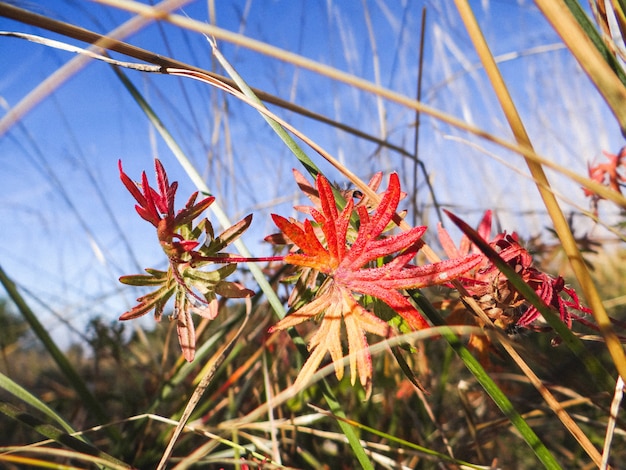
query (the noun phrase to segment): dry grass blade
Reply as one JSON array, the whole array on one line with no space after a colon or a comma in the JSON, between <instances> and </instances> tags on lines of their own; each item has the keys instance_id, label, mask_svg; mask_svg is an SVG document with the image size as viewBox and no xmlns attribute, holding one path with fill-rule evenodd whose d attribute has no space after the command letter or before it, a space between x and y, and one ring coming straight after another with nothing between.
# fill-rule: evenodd
<instances>
[{"instance_id":1,"label":"dry grass blade","mask_svg":"<svg viewBox=\"0 0 626 470\"><path fill-rule=\"evenodd\" d=\"M615 429L616 422L623 396L624 390L624 382L621 376L617 379L614 396L611 404L609 417L603 450L601 466L599 467L603 470L607 469L611 446Z\"/></svg>"},{"instance_id":2,"label":"dry grass blade","mask_svg":"<svg viewBox=\"0 0 626 470\"><path fill-rule=\"evenodd\" d=\"M623 134L626 135L626 108L624 104L626 100L626 88L592 42L576 20L563 0L536 0L536 4L560 36L601 93L612 110L620 125Z\"/></svg>"},{"instance_id":3,"label":"dry grass blade","mask_svg":"<svg viewBox=\"0 0 626 470\"><path fill-rule=\"evenodd\" d=\"M451 125L520 154L529 160L550 168L564 175L591 191L621 207L626 208L626 198L607 187L542 157L529 148L517 145L497 137L452 116L425 105L420 102L322 64L245 37L188 18L152 11L157 7L150 7L136 3L107 0L98 0L102 3L114 5L153 18L165 19L187 29L211 35L308 69L398 103L416 111L425 113ZM78 39L96 43L103 48L108 48L126 55L164 67L198 72L209 77L216 82L220 82L232 87L233 82L226 78L150 52L108 37L52 20L47 20L45 24L39 24L40 18L36 22L31 18L28 22ZM351 127L287 102L259 90L255 90L259 97L266 101L335 127L393 150L403 155L411 156L406 150ZM0 136L38 102L45 97L39 87L0 119ZM51 76L44 92L48 93L60 86L67 78L52 80ZM0 3L0 13L8 17L21 18L7 14L8 5ZM66 67L74 62L70 61ZM75 73L78 69L70 72Z\"/></svg>"},{"instance_id":4,"label":"dry grass blade","mask_svg":"<svg viewBox=\"0 0 626 470\"><path fill-rule=\"evenodd\" d=\"M204 436L215 442L224 444L233 449L242 453L246 453L250 456L260 461L266 462L268 465L275 466L273 465L280 466L275 462L271 461L267 461L266 456L255 451L251 451L238 443L225 439L221 435L215 434L205 429L203 426L198 427L188 424L184 426L185 430ZM150 420L167 424L171 426L175 426L179 425L179 422L162 416L150 413L137 415L124 420L129 422L136 421ZM185 461L184 458L181 463Z\"/></svg>"},{"instance_id":5,"label":"dry grass blade","mask_svg":"<svg viewBox=\"0 0 626 470\"><path fill-rule=\"evenodd\" d=\"M0 462L7 462L7 468L16 468L12 465L19 465L19 468L50 468L68 470L78 470L82 468L104 468L112 470L128 470L130 466L112 463L111 461L87 454L76 451L43 446L21 446L19 447L6 447L0 448ZM63 461L84 462L85 467L73 466L65 465L51 462L53 458ZM29 458L28 454L35 456Z\"/></svg>"},{"instance_id":6,"label":"dry grass blade","mask_svg":"<svg viewBox=\"0 0 626 470\"><path fill-rule=\"evenodd\" d=\"M304 68L338 81L397 103L411 109L431 116L457 128L468 132L521 155L534 162L538 162L559 172L604 198L613 202L621 207L626 208L626 198L620 194L600 184L552 162L540 156L527 146L521 146L495 136L478 127L469 124L465 121L426 105L414 99L375 84L369 81L301 56L250 38L198 21L183 16L171 14L164 14L150 6L127 0L97 0L98 2L150 17L167 21L176 26L217 38L283 61L288 62L295 66ZM369 196L372 191L363 191Z\"/></svg>"},{"instance_id":7,"label":"dry grass blade","mask_svg":"<svg viewBox=\"0 0 626 470\"><path fill-rule=\"evenodd\" d=\"M89 63L93 59L84 55L79 55L68 62L43 81L15 106L8 111L0 120L0 136L4 135L12 126L46 97ZM108 35L92 45L92 51L99 51L108 47L116 40L135 33L153 21L151 17L136 16L117 28ZM165 11L169 9L177 9L191 0L165 0L154 7L156 11ZM1 6L3 11L11 6L3 4Z\"/></svg>"},{"instance_id":8,"label":"dry grass blade","mask_svg":"<svg viewBox=\"0 0 626 470\"><path fill-rule=\"evenodd\" d=\"M538 183L538 188L576 277L580 284L585 298L604 337L609 351L616 367L620 375L625 376L626 372L626 357L620 341L614 331L601 299L584 262L573 235L553 193L549 188L549 184L541 165L527 159L527 163L533 177ZM497 66L467 1L463 0L456 0L456 5L465 23L476 50L479 55L512 130L519 145L532 150L532 145L523 124ZM626 95L622 102L626 102ZM621 87L621 82L616 78Z\"/></svg>"},{"instance_id":9,"label":"dry grass blade","mask_svg":"<svg viewBox=\"0 0 626 470\"><path fill-rule=\"evenodd\" d=\"M67 23L43 16L0 2L0 15L12 19L75 39L96 45L103 49L111 50L156 66L159 70L145 70L143 64L136 64L131 67L135 70L161 73L166 68L175 68L196 71L210 76L230 86L235 86L234 81L228 78L218 74L169 57L164 56L108 36ZM408 157L413 157L405 149L386 140L379 138L361 130L312 111L305 107L294 104L262 90L253 88L254 93L263 101L280 107L317 121L327 124L340 130L394 151ZM16 121L11 121L3 126L0 119L0 136ZM52 43L41 38L40 42L51 47ZM103 61L102 56L94 57L89 50L86 54ZM107 60L120 66L125 66L121 62ZM85 53L74 48L73 52Z\"/></svg>"},{"instance_id":10,"label":"dry grass blade","mask_svg":"<svg viewBox=\"0 0 626 470\"><path fill-rule=\"evenodd\" d=\"M241 326L233 336L221 349L215 356L211 364L207 369L204 375L196 387L184 410L182 415L172 435L157 467L157 470L165 469L175 445L186 425L191 415L195 409L207 388L210 384L220 366L232 351L240 337L250 317L251 309L251 305L248 299L246 302L246 315Z\"/></svg>"}]
</instances>

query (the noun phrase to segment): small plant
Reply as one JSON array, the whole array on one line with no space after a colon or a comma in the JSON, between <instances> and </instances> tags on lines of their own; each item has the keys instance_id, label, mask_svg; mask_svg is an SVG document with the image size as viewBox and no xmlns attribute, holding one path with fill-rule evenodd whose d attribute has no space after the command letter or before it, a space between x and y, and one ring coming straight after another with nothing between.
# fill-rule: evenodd
<instances>
[{"instance_id":1,"label":"small plant","mask_svg":"<svg viewBox=\"0 0 626 470\"><path fill-rule=\"evenodd\" d=\"M240 298L252 296L253 292L225 279L235 271L237 265L229 260L233 257L221 251L240 236L249 227L252 217L248 216L217 237L210 222L205 218L196 223L196 219L210 206L215 198L209 196L196 203L198 192L193 193L183 209L174 212L177 181L170 185L165 171L159 160L155 160L157 189L150 186L145 172L142 173L141 183L134 183L124 172L119 161L120 178L137 202L136 209L138 214L156 228L158 241L169 261L168 270L146 269L147 275L142 274L123 276L119 280L127 285L157 287L155 291L138 298L138 305L121 315L120 320L134 319L154 310L155 319L160 322L166 304L173 296L174 308L172 319L176 321L179 343L186 361L192 361L195 355L196 341L192 312L212 320L217 316L217 295L230 298ZM225 265L213 271L200 269L218 262Z\"/></svg>"},{"instance_id":2,"label":"small plant","mask_svg":"<svg viewBox=\"0 0 626 470\"><path fill-rule=\"evenodd\" d=\"M504 232L498 234L489 241L491 230L491 211L487 211L480 224L478 232L510 267L533 289L545 304L552 307L559 313L561 320L571 327L573 318L579 319L571 310L576 310L588 315L589 309L581 305L575 290L565 285L564 279L560 276L554 277L536 268L531 255L520 243L519 238L515 232L508 234ZM480 254L481 258L472 272L460 277L459 282L477 301L490 318L505 330L512 328L527 327L541 316L539 310L520 295L508 279L487 256ZM471 243L467 236L463 236L459 248L455 247L447 231L439 224L439 238L444 250L449 257L458 257L471 252L480 253L479 249Z\"/></svg>"},{"instance_id":3,"label":"small plant","mask_svg":"<svg viewBox=\"0 0 626 470\"><path fill-rule=\"evenodd\" d=\"M297 292L296 300L308 299L304 305L298 307L287 317L271 328L271 331L292 327L312 318L321 318L320 328L308 343L312 353L295 383L305 383L315 371L328 351L335 363L335 372L338 378L343 377L343 369L339 364L344 352L341 343L341 327L345 323L350 360L351 381L354 385L357 375L364 388L371 382L372 369L365 332L387 337L389 325L358 302L370 297L382 300L414 330L428 328L428 324L416 308L399 290L442 284L461 275L479 262L479 255L470 255L423 266L410 264L423 244L421 238L427 227L417 227L401 234L385 237L382 233L388 229L399 203L401 191L397 174L392 173L389 178L389 185L379 205L372 210L363 201L355 206L353 198L349 198L340 213L337 207L337 201L328 180L322 174L316 178L316 192L306 191L317 196L314 202L320 201L318 207L299 207L298 209L311 217L303 222L290 221L279 215L272 216L275 223L285 236L299 251L285 256L285 262L299 266L302 274L310 280L300 286L310 285L311 289ZM350 225L355 211L358 217L355 223L357 230Z\"/></svg>"},{"instance_id":4,"label":"small plant","mask_svg":"<svg viewBox=\"0 0 626 470\"><path fill-rule=\"evenodd\" d=\"M366 332L386 338L389 332L389 324L363 305L367 298L378 298L389 306L413 330L428 328L428 323L401 290L447 283L477 265L482 260L478 254L472 254L418 267L411 263L424 243L420 240L427 227L417 227L398 235L382 236L390 228L401 196L398 176L393 172L379 205L373 205L364 199L355 205L354 199L338 201L328 180L322 175L317 176L315 188L304 182L302 175L297 173L296 178L304 192L315 202L315 207L299 206L298 210L312 217L302 222L290 221L279 215L271 215L283 237L296 251L276 259L299 267L301 280L292 296L293 312L271 328L270 332L287 329L313 318L321 318L319 330L309 341L310 356L299 375L295 385L306 384L328 352L334 362L336 376L341 380L343 373L342 324L346 327L351 383L355 383L358 375L361 384L369 390L372 376L371 358L367 347ZM147 268L148 275L121 276L120 281L125 284L139 286L159 286L157 290L138 299L139 304L121 316L121 320L134 319L154 309L156 321L160 320L168 299L175 297L173 318L177 323L179 341L185 358L189 361L194 359L195 339L192 312L213 320L217 314L216 294L234 299L250 296L253 292L225 279L236 270L235 262L256 261L226 254L221 251L248 228L252 217L247 217L216 238L209 220L195 221L215 198L206 198L196 203L197 193L193 194L183 209L175 213L174 204L177 182L170 184L162 164L156 159L157 190L151 187L143 171L140 185L132 182L119 165L121 180L137 202L137 213L156 228L158 240L170 263L167 272ZM214 263L229 263L213 272L198 269ZM338 202L345 205L339 212Z\"/></svg>"},{"instance_id":5,"label":"small plant","mask_svg":"<svg viewBox=\"0 0 626 470\"><path fill-rule=\"evenodd\" d=\"M621 194L621 188L626 182L626 176L624 173L626 166L626 147L623 147L616 155L605 151L603 153L609 162L599 163L594 165L588 164L588 170L589 178L594 181L606 186L617 193ZM590 198L593 212L597 217L598 213L598 203L603 197L592 191L586 188L583 188L585 196Z\"/></svg>"}]
</instances>

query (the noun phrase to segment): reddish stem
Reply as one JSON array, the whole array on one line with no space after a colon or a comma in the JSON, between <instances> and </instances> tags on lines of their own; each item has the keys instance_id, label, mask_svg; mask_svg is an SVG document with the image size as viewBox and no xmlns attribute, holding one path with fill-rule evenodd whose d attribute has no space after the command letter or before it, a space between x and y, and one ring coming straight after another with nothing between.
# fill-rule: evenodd
<instances>
[{"instance_id":1,"label":"reddish stem","mask_svg":"<svg viewBox=\"0 0 626 470\"><path fill-rule=\"evenodd\" d=\"M207 257L201 256L196 259L203 261L208 261L216 263L232 263L255 262L263 262L280 261L284 261L284 256L257 257L249 257L251 258L234 256L222 257Z\"/></svg>"}]
</instances>

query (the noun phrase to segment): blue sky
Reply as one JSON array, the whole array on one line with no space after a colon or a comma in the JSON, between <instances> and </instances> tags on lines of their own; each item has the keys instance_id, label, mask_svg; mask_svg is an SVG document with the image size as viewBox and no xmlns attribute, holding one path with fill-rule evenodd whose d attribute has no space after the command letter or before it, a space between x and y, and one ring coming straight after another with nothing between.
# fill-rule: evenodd
<instances>
[{"instance_id":1,"label":"blue sky","mask_svg":"<svg viewBox=\"0 0 626 470\"><path fill-rule=\"evenodd\" d=\"M107 64L92 62L0 138L0 207L3 223L0 233L0 264L19 284L53 307L62 318L80 327L94 314L113 322L140 293L117 282L118 276L163 263L152 227L134 214L133 201L118 181L117 160L122 159L129 174L137 179L144 168L152 178L152 157L159 155L173 179L180 181L179 204L183 204L194 187ZM367 5L379 60L381 85L412 97L415 93L421 7L428 11L423 94L426 103L503 137L511 137L477 60L452 2L355 2L266 0L250 1L217 1L217 25L375 81L373 51L363 6ZM298 196L290 172L298 164L254 110L199 83L167 76L147 76L130 70L126 74L142 92L184 148L233 222L254 211L253 229L244 238L253 251L263 251L262 237L273 231L269 212L289 213ZM617 151L623 140L600 98L531 2L500 1L472 3L495 56L521 51L500 64L538 151L583 173L588 159L599 158L602 149ZM523 163L515 157L424 116L420 136L420 155L428 170L439 201L475 223L486 208L495 208L507 229L533 235L545 226L536 192L528 180L453 136L480 143L525 172ZM382 132L377 99L315 74L223 42L220 50L249 84L377 136ZM365 180L376 170L400 172L405 188L411 184L412 163L404 157L305 118L278 109L278 113L318 142ZM11 107L74 55L16 39L0 37L0 98ZM207 69L214 67L205 38L172 26L153 24L126 40L131 43ZM130 14L86 1L54 0L40 4L24 3L54 17L104 34L129 18ZM415 114L394 104L383 103L388 140L410 151L413 146ZM422 184L416 196L423 213L421 223L433 226L436 221L431 199ZM56 35L0 18L0 30L28 32L59 40ZM194 2L183 9L188 16L205 22L208 18L206 2ZM558 188L583 205L587 202L568 183L555 178ZM65 332L67 327L50 313L40 312L53 331ZM342 182L338 174L317 159L330 178Z\"/></svg>"}]
</instances>

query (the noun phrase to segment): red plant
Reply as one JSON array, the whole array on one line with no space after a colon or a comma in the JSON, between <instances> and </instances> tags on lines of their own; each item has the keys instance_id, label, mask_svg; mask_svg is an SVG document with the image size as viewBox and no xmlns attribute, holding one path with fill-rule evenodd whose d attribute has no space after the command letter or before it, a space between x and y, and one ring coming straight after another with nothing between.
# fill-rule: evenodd
<instances>
[{"instance_id":1,"label":"red plant","mask_svg":"<svg viewBox=\"0 0 626 470\"><path fill-rule=\"evenodd\" d=\"M159 160L155 160L155 165L158 190L151 187L144 171L140 184L134 183L123 171L121 161L119 163L120 179L137 202L136 209L139 215L156 228L158 240L169 261L168 270L145 269L147 273L120 277L120 282L130 285L158 287L154 291L137 299L139 304L120 316L120 320L134 319L154 310L155 319L160 322L165 306L170 298L174 297L174 309L171 319L176 320L179 341L185 360L192 361L195 354L195 331L191 314L196 313L211 320L218 314L216 293L224 297L239 298L251 296L253 292L225 279L236 270L236 263L225 264L213 272L198 269L212 263L226 263L235 259L220 251L240 236L250 225L252 216L248 216L216 237L212 226L208 220L204 219L194 226L194 222L215 199L211 196L196 202L198 192L193 193L184 208L175 213L174 204L177 182L169 184L166 172ZM199 242L204 237L204 243Z\"/></svg>"},{"instance_id":2,"label":"red plant","mask_svg":"<svg viewBox=\"0 0 626 470\"><path fill-rule=\"evenodd\" d=\"M604 151L602 152L610 161L592 166L588 164L588 171L590 179L604 185L621 194L621 185L626 182L626 176L620 173L620 169L626 167L626 147L622 147L617 155ZM597 216L597 206L599 201L602 197L586 188L583 187L584 195L591 198L593 211Z\"/></svg>"},{"instance_id":3,"label":"red plant","mask_svg":"<svg viewBox=\"0 0 626 470\"><path fill-rule=\"evenodd\" d=\"M138 203L135 208L139 215L145 220L151 223L156 228L159 241L164 251L171 260L181 259L184 253L192 254L194 249L199 245L198 240L185 240L177 230L182 226L190 223L212 204L215 198L211 196L196 203L198 192L194 192L183 209L174 214L174 201L178 183L174 182L170 185L165 171L160 161L155 158L155 163L158 191L150 186L145 172L142 172L142 179L140 184L135 183L124 173L121 160L117 162L122 182Z\"/></svg>"},{"instance_id":4,"label":"red plant","mask_svg":"<svg viewBox=\"0 0 626 470\"><path fill-rule=\"evenodd\" d=\"M422 245L421 238L427 227L417 227L403 233L387 237L381 237L395 213L401 194L398 175L390 174L388 187L380 203L370 216L367 205L361 204L356 207L359 225L358 231L352 243L348 235L355 204L352 198L348 199L343 210L339 212L333 191L327 179L321 175L316 178L317 195L321 208L298 208L312 217L301 223L273 214L272 218L285 237L299 248L299 252L287 254L284 261L321 275L320 283L312 300L289 315L272 327L271 331L286 329L316 317L321 317L320 327L309 342L310 356L295 382L302 383L310 379L328 351L333 359L337 378L343 377L341 334L342 319L346 328L350 362L351 380L353 385L358 375L363 386L367 387L371 380L372 366L365 333L387 336L389 325L361 305L364 296L371 296L381 300L399 314L412 329L421 329L429 326L419 312L400 290L445 283L474 267L482 258L477 254L423 266L409 265Z\"/></svg>"},{"instance_id":5,"label":"red plant","mask_svg":"<svg viewBox=\"0 0 626 470\"><path fill-rule=\"evenodd\" d=\"M520 327L527 327L540 317L540 312L532 305L528 304L524 298L520 296L509 281L485 255L473 272L458 279L468 292L477 299L485 311L492 319L505 328L513 326ZM516 233L509 234L502 232L495 236L488 244L498 252L500 257L516 271L526 283L530 285L546 305L553 307L559 312L561 320L571 327L572 318L579 318L571 312L577 310L586 314L591 312L581 305L575 291L565 285L564 279L560 276L554 277L536 268L531 255L520 243ZM460 256L471 251L478 252L478 248L472 244L467 236L463 236L459 250L455 247L447 231L439 225L439 237L447 256ZM488 240L491 230L491 212L487 210L480 224L478 232L483 239Z\"/></svg>"}]
</instances>

